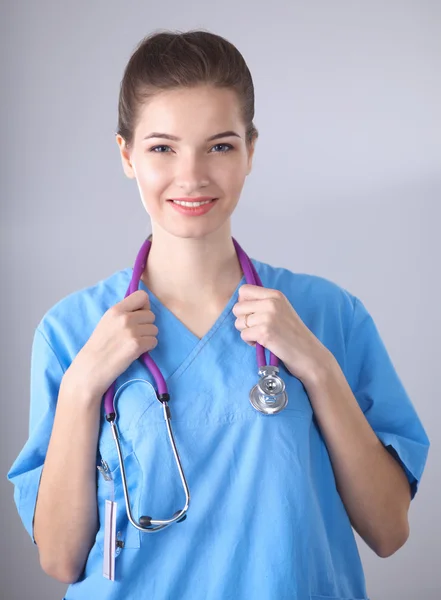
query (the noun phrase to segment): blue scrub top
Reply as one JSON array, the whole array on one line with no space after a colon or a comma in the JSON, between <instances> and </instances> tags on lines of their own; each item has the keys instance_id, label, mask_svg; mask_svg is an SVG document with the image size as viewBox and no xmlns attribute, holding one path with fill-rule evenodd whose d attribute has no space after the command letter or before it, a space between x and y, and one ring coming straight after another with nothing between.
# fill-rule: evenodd
<instances>
[{"instance_id":1,"label":"blue scrub top","mask_svg":"<svg viewBox=\"0 0 441 600\"><path fill-rule=\"evenodd\" d=\"M303 384L280 365L289 397L287 408L275 416L258 413L249 403L249 391L258 379L255 349L244 343L234 325L233 309L243 278L217 321L201 340L191 332L140 282L140 287L148 293L159 331L157 346L150 353L166 379L171 397L172 427L192 498L186 520L156 533L142 533L128 523L116 451L109 426L102 413L98 451L111 469L117 506L117 530L125 544L116 557L116 582L102 576L105 500L113 494L110 485L97 470L97 499L101 524L80 580L68 587L65 600L105 600L151 598L157 600L306 600L367 600L365 579L352 527L337 489L329 455ZM367 420L383 444L394 454L406 473L414 498L426 461L430 441L399 378L373 320L361 301L342 287L322 277L292 272L252 259L265 287L283 291L304 323L336 357ZM133 270L128 267L88 288L72 293L52 307L37 326L32 349L30 423L28 439L7 475L15 487L14 499L24 526L33 540L33 519L39 482L52 428L60 383L66 369L90 336L106 310L124 298ZM184 496L151 373L138 359L117 379L117 388L129 379L142 378L153 385L135 381L122 388L117 403L118 421L134 516L150 515L154 518L168 518L184 505Z\"/></svg>"}]
</instances>

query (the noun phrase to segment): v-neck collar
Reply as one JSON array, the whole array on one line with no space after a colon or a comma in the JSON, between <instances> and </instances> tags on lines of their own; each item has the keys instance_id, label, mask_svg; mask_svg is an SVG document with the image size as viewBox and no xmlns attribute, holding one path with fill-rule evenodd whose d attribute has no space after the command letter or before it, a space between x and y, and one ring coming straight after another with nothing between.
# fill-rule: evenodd
<instances>
[{"instance_id":1,"label":"v-neck collar","mask_svg":"<svg viewBox=\"0 0 441 600\"><path fill-rule=\"evenodd\" d=\"M155 323L158 327L157 344L149 353L165 380L170 394L175 398L182 377L199 378L198 369L202 369L207 377L210 369L216 364L220 369L214 373L224 373L227 362L231 360L236 364L241 364L245 357L253 355L252 349L239 341L240 336L234 325L235 318L232 309L238 298L240 286L246 283L244 275L240 281L220 315L207 333L200 339L195 335L140 281L138 286L148 294L152 311L156 315ZM156 384L153 376L142 360L136 360L130 366L117 380L117 388L121 390L121 396L118 400L118 405L124 405L124 409L118 413L119 429L123 436L128 432L137 430L137 424L142 414L156 403ZM124 290L126 290L133 273L133 268L129 267L124 270ZM111 435L107 440L100 443L114 447ZM251 259L258 273L261 269L261 264ZM125 388L122 386L129 381L133 383ZM147 387L143 382L151 383L151 388ZM178 397L183 398L181 388ZM211 393L207 387L207 395ZM251 358L253 365L255 359Z\"/></svg>"},{"instance_id":2,"label":"v-neck collar","mask_svg":"<svg viewBox=\"0 0 441 600\"><path fill-rule=\"evenodd\" d=\"M174 329L187 338L189 342L196 344L200 344L204 345L215 333L225 320L231 313L232 308L237 301L238 297L239 288L246 283L244 274L241 279L223 310L210 329L201 339L190 331L171 310L167 308L151 290L140 279L139 287L148 293L150 300L152 311L157 315L161 314L163 319L173 323ZM129 269L130 279L133 272L133 268Z\"/></svg>"}]
</instances>

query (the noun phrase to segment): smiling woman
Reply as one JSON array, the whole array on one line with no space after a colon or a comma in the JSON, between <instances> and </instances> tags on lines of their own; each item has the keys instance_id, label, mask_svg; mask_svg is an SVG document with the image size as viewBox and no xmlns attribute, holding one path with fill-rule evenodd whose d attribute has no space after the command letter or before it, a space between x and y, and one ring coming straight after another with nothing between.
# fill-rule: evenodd
<instances>
[{"instance_id":1,"label":"smiling woman","mask_svg":"<svg viewBox=\"0 0 441 600\"><path fill-rule=\"evenodd\" d=\"M165 235L155 237L156 243L150 259L150 273L145 273L145 281L160 294L159 285L165 279L162 271L160 281L154 281L158 252L164 252L157 244L182 244L182 236L200 239L208 235L229 237L229 219L239 200L245 179L251 170L256 137L253 126L246 126L237 91L217 86L213 83L194 85L180 89L167 89L149 97L148 101L138 108L136 126L130 142L119 133L116 139L119 146L124 171L129 178L136 179L143 204L151 219L153 232L160 227ZM176 276L182 295L195 302L195 287L183 274L194 269L194 259L188 265L170 264L170 276ZM193 281L199 289L211 284L221 297L232 285L231 279L219 282L214 270L200 274L202 281ZM229 258L218 247L216 262L223 262ZM166 144L151 144L152 138L170 141ZM161 133L143 134L156 125L155 132L160 129ZM205 216L205 219L183 219L180 215L191 217ZM237 274L229 269L231 276L237 279ZM178 252L183 258L187 253ZM225 272L225 264L219 270ZM227 253L231 255L231 246Z\"/></svg>"},{"instance_id":2,"label":"smiling woman","mask_svg":"<svg viewBox=\"0 0 441 600\"><path fill-rule=\"evenodd\" d=\"M136 181L144 207L151 218L152 235L143 242L134 265L68 296L45 314L36 330L32 352L30 437L8 474L16 487L17 506L26 528L38 546L42 568L54 578L71 583L65 600L115 599L238 600L367 600L366 585L352 525L379 556L390 556L408 537L407 511L422 476L429 445L426 433L396 372L368 310L357 297L325 278L291 271L249 258L231 235L231 217L251 169L258 132L254 124L254 90L250 72L239 50L223 37L202 30L183 33L159 32L142 39L129 60L121 83L116 140L125 176Z\"/></svg>"}]
</instances>

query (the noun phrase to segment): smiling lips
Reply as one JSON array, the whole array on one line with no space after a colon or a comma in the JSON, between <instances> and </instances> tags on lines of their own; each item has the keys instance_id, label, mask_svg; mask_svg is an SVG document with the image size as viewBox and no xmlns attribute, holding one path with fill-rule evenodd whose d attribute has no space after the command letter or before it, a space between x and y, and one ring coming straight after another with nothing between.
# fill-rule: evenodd
<instances>
[{"instance_id":1,"label":"smiling lips","mask_svg":"<svg viewBox=\"0 0 441 600\"><path fill-rule=\"evenodd\" d=\"M176 198L171 200L174 204L178 204L182 206L191 207L193 208L207 204L216 199L215 198L206 196L195 198Z\"/></svg>"},{"instance_id":2,"label":"smiling lips","mask_svg":"<svg viewBox=\"0 0 441 600\"><path fill-rule=\"evenodd\" d=\"M217 200L216 198L208 197L199 197L198 199L192 198L188 199L182 199L180 198L168 200L175 210L182 214L192 216L199 216L207 213L213 206Z\"/></svg>"}]
</instances>

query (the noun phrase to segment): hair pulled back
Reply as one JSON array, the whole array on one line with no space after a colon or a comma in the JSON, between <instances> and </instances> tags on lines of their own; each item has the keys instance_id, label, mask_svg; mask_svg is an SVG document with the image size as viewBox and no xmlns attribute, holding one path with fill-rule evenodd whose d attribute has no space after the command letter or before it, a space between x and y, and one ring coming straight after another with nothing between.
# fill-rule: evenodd
<instances>
[{"instance_id":1,"label":"hair pulled back","mask_svg":"<svg viewBox=\"0 0 441 600\"><path fill-rule=\"evenodd\" d=\"M116 134L123 136L128 148L133 147L134 133L139 119L142 106L158 93L181 88L191 88L203 85L230 89L236 92L246 133L246 142L248 147L259 132L253 124L254 112L254 88L251 74L242 55L236 47L223 37L204 30L192 30L185 32L176 32L157 30L138 43L126 66L120 86L118 109L118 122Z\"/></svg>"}]
</instances>

